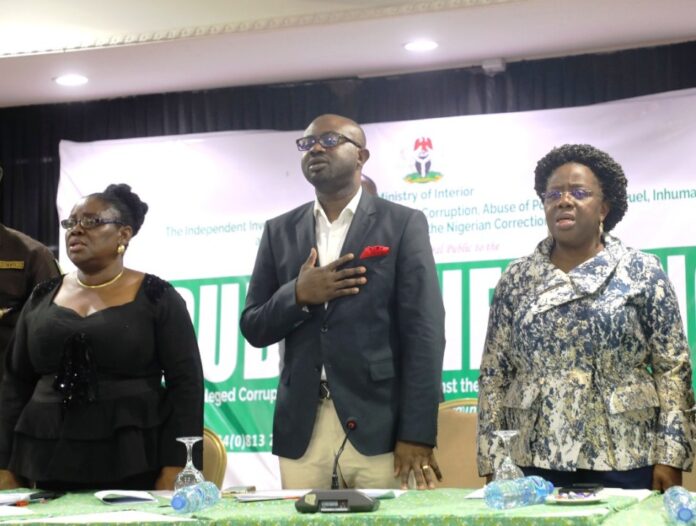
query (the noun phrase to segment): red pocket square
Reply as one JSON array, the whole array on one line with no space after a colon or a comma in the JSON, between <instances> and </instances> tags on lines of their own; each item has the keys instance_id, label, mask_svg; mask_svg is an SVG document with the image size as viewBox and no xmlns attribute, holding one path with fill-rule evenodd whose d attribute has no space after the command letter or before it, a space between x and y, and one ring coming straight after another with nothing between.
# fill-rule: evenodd
<instances>
[{"instance_id":1,"label":"red pocket square","mask_svg":"<svg viewBox=\"0 0 696 526\"><path fill-rule=\"evenodd\" d=\"M386 246L378 245L373 246L369 246L365 247L360 255L360 259L364 259L372 257L385 256L390 252L390 248Z\"/></svg>"}]
</instances>

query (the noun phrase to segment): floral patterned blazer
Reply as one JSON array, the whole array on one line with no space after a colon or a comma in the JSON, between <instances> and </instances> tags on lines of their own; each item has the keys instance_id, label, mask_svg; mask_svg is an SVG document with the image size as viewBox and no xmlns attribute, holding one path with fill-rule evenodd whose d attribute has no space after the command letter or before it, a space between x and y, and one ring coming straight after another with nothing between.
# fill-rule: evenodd
<instances>
[{"instance_id":1,"label":"floral patterned blazer","mask_svg":"<svg viewBox=\"0 0 696 526\"><path fill-rule=\"evenodd\" d=\"M512 262L500 279L493 298L479 380L478 470L482 476L492 472L501 454L494 430L517 429L520 434L510 442L513 460L519 465L566 471L579 469L602 470L627 470L660 463L690 471L693 460L692 426L694 399L689 347L683 329L675 292L656 257L624 246L618 239L606 234L604 251L565 274L550 262L552 239L542 240L533 254Z\"/></svg>"}]
</instances>

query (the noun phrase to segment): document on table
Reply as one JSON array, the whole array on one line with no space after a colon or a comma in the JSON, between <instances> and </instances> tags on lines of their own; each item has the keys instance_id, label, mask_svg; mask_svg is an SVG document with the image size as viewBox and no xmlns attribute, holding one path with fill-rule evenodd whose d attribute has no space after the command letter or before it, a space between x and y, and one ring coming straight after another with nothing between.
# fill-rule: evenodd
<instances>
[{"instance_id":1,"label":"document on table","mask_svg":"<svg viewBox=\"0 0 696 526\"><path fill-rule=\"evenodd\" d=\"M617 488L605 488L598 493L599 498L605 498L614 496L629 497L636 498L639 502L650 496L654 492L651 490L629 490ZM485 488L480 488L468 494L463 498L468 499L484 499L484 492Z\"/></svg>"},{"instance_id":2,"label":"document on table","mask_svg":"<svg viewBox=\"0 0 696 526\"><path fill-rule=\"evenodd\" d=\"M484 497L484 491L485 487L476 490L464 496L465 499L483 499Z\"/></svg>"},{"instance_id":3,"label":"document on table","mask_svg":"<svg viewBox=\"0 0 696 526\"><path fill-rule=\"evenodd\" d=\"M196 519L190 519L186 517L178 516L170 516L138 511L125 510L120 511L101 513L93 513L89 514L41 518L41 523L69 523L73 524L77 523L84 524L115 523L133 523L178 522L189 521L196 522Z\"/></svg>"},{"instance_id":4,"label":"document on table","mask_svg":"<svg viewBox=\"0 0 696 526\"><path fill-rule=\"evenodd\" d=\"M0 505L0 517L6 517L22 515L29 515L35 513L26 507L20 506L4 505Z\"/></svg>"},{"instance_id":5,"label":"document on table","mask_svg":"<svg viewBox=\"0 0 696 526\"><path fill-rule=\"evenodd\" d=\"M550 511L552 506L547 506L543 514L544 517L558 517L571 516L576 517L581 516L606 515L610 513L609 509L600 505L602 504L596 504L597 507L581 509L574 508L573 506L566 507L558 506L558 510Z\"/></svg>"},{"instance_id":6,"label":"document on table","mask_svg":"<svg viewBox=\"0 0 696 526\"><path fill-rule=\"evenodd\" d=\"M241 502L250 502L270 500L280 500L287 499L296 500L313 490L305 489L299 490L282 490L260 491L235 495L234 498ZM361 489L360 492L372 498L381 499L397 498L403 494L406 490L386 489Z\"/></svg>"},{"instance_id":7,"label":"document on table","mask_svg":"<svg viewBox=\"0 0 696 526\"><path fill-rule=\"evenodd\" d=\"M370 497L374 499L390 499L399 497L409 490L383 489L360 489L359 491Z\"/></svg>"},{"instance_id":8,"label":"document on table","mask_svg":"<svg viewBox=\"0 0 696 526\"><path fill-rule=\"evenodd\" d=\"M21 501L28 501L29 497L33 492L13 492L11 493L0 493L0 505L9 505L14 504Z\"/></svg>"},{"instance_id":9,"label":"document on table","mask_svg":"<svg viewBox=\"0 0 696 526\"><path fill-rule=\"evenodd\" d=\"M653 490L643 489L634 489L632 490L616 488L605 488L598 493L599 498L604 498L612 496L631 497L636 498L640 502L642 501L654 493Z\"/></svg>"},{"instance_id":10,"label":"document on table","mask_svg":"<svg viewBox=\"0 0 696 526\"><path fill-rule=\"evenodd\" d=\"M94 496L106 504L122 504L126 503L130 504L152 502L156 502L156 500L151 494L146 491L126 490L103 490L95 493Z\"/></svg>"},{"instance_id":11,"label":"document on table","mask_svg":"<svg viewBox=\"0 0 696 526\"><path fill-rule=\"evenodd\" d=\"M280 500L287 499L294 500L298 499L310 491L311 490L301 489L299 490L266 490L234 495L234 498L240 502L250 502L270 500Z\"/></svg>"}]
</instances>

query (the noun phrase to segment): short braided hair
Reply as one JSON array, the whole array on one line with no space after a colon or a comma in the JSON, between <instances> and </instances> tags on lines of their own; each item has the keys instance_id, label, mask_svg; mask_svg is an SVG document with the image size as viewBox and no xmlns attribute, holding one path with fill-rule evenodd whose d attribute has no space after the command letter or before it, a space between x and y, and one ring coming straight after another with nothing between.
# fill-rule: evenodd
<instances>
[{"instance_id":1,"label":"short braided hair","mask_svg":"<svg viewBox=\"0 0 696 526\"><path fill-rule=\"evenodd\" d=\"M542 193L546 191L548 180L557 168L568 163L575 163L583 165L590 169L597 178L601 187L604 198L609 204L609 212L604 221L604 231L609 232L618 224L625 214L628 207L627 190L627 180L621 166L608 154L590 145L584 144L568 144L555 148L538 161L535 171L535 190L540 199Z\"/></svg>"}]
</instances>

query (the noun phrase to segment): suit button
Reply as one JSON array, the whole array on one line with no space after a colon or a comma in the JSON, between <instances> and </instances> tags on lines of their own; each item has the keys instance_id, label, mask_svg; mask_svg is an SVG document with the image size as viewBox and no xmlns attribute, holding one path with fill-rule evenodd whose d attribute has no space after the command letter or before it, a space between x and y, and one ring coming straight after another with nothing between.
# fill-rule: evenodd
<instances>
[{"instance_id":1,"label":"suit button","mask_svg":"<svg viewBox=\"0 0 696 526\"><path fill-rule=\"evenodd\" d=\"M327 324L323 324L321 327L321 331L322 333L326 333L328 330L328 326Z\"/></svg>"}]
</instances>

